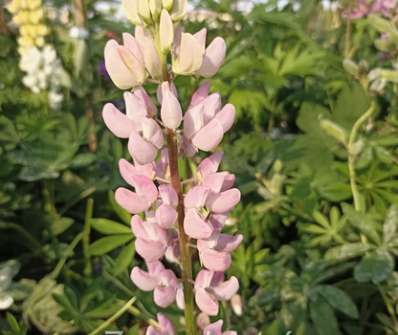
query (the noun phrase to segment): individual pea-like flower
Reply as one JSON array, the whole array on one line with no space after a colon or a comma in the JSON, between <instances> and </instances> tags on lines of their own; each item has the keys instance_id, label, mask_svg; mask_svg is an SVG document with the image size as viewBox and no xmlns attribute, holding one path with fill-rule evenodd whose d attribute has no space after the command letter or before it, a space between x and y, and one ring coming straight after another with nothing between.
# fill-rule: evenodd
<instances>
[{"instance_id":1,"label":"individual pea-like flower","mask_svg":"<svg viewBox=\"0 0 398 335\"><path fill-rule=\"evenodd\" d=\"M149 326L146 331L145 335L175 335L176 333L175 329L171 321L161 313L157 314L158 325L156 326Z\"/></svg>"},{"instance_id":2,"label":"individual pea-like flower","mask_svg":"<svg viewBox=\"0 0 398 335\"><path fill-rule=\"evenodd\" d=\"M142 85L146 77L145 65L143 55L135 37L127 33L123 33L123 44L121 45L113 39L107 42L104 52L105 64L107 71L111 79L117 87L124 90Z\"/></svg>"},{"instance_id":3,"label":"individual pea-like flower","mask_svg":"<svg viewBox=\"0 0 398 335\"><path fill-rule=\"evenodd\" d=\"M134 267L131 273L131 278L135 285L144 291L154 291L154 302L161 307L167 307L175 301L178 287L178 281L173 271L166 269L161 262L147 262L148 272L142 270L138 267Z\"/></svg>"},{"instance_id":4,"label":"individual pea-like flower","mask_svg":"<svg viewBox=\"0 0 398 335\"><path fill-rule=\"evenodd\" d=\"M185 150L188 155L192 155L199 149L205 151L210 151L220 144L225 133L232 127L235 117L235 109L232 104L228 104L221 108L221 99L219 93L214 93L208 96L208 85L206 82L195 94L187 111L184 116L184 134L186 146Z\"/></svg>"},{"instance_id":5,"label":"individual pea-like flower","mask_svg":"<svg viewBox=\"0 0 398 335\"><path fill-rule=\"evenodd\" d=\"M219 320L215 322L211 324L210 324L203 329L203 335L237 335L237 332L235 331L227 331L223 332L222 329L223 324L223 320Z\"/></svg>"},{"instance_id":6,"label":"individual pea-like flower","mask_svg":"<svg viewBox=\"0 0 398 335\"><path fill-rule=\"evenodd\" d=\"M229 300L239 290L239 284L237 278L232 276L228 280L224 281L224 274L221 272L216 272L203 269L196 276L194 288L195 288L195 301L201 311L209 315L214 316L218 314L219 308L219 301Z\"/></svg>"},{"instance_id":7,"label":"individual pea-like flower","mask_svg":"<svg viewBox=\"0 0 398 335\"><path fill-rule=\"evenodd\" d=\"M226 52L226 46L225 42L221 37L217 37L206 47L206 42L207 30L203 29L194 34L186 33L177 28L175 35L173 54L173 73L184 75L196 74L208 78L216 74L224 61Z\"/></svg>"}]
</instances>

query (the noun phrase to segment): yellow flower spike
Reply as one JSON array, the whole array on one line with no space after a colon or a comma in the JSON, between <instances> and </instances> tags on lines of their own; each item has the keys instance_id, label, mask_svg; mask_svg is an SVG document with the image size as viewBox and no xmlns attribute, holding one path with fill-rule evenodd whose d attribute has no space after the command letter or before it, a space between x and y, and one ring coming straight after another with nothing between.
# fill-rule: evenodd
<instances>
[{"instance_id":1,"label":"yellow flower spike","mask_svg":"<svg viewBox=\"0 0 398 335\"><path fill-rule=\"evenodd\" d=\"M45 36L46 35L49 33L49 30L47 26L43 24L39 24L41 25L36 26L36 31L37 35Z\"/></svg>"},{"instance_id":2,"label":"yellow flower spike","mask_svg":"<svg viewBox=\"0 0 398 335\"><path fill-rule=\"evenodd\" d=\"M29 47L34 45L34 41L31 37L27 36L22 36L18 38L18 44L24 47Z\"/></svg>"},{"instance_id":3,"label":"yellow flower spike","mask_svg":"<svg viewBox=\"0 0 398 335\"><path fill-rule=\"evenodd\" d=\"M41 7L42 3L42 1L40 0L28 0L29 4L28 6L30 10L36 9L40 7Z\"/></svg>"},{"instance_id":4,"label":"yellow flower spike","mask_svg":"<svg viewBox=\"0 0 398 335\"><path fill-rule=\"evenodd\" d=\"M45 41L43 37L39 37L35 39L35 45L38 47L43 47L45 45Z\"/></svg>"},{"instance_id":5,"label":"yellow flower spike","mask_svg":"<svg viewBox=\"0 0 398 335\"><path fill-rule=\"evenodd\" d=\"M21 9L20 2L19 0L15 0L11 1L7 7L7 9L11 12L9 13L15 14Z\"/></svg>"},{"instance_id":6,"label":"yellow flower spike","mask_svg":"<svg viewBox=\"0 0 398 335\"><path fill-rule=\"evenodd\" d=\"M44 13L42 8L37 9L29 13L29 21L34 24L38 24L43 18L44 17Z\"/></svg>"}]
</instances>

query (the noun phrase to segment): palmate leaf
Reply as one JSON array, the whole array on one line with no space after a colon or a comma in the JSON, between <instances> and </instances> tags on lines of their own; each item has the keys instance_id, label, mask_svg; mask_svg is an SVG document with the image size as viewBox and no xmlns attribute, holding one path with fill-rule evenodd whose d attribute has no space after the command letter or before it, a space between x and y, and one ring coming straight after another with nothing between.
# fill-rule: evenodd
<instances>
[{"instance_id":1,"label":"palmate leaf","mask_svg":"<svg viewBox=\"0 0 398 335\"><path fill-rule=\"evenodd\" d=\"M354 277L359 283L366 282L372 282L375 284L379 284L389 278L392 273L394 269L394 259L389 253L385 252L377 252L364 256L359 264L355 267L354 272Z\"/></svg>"}]
</instances>

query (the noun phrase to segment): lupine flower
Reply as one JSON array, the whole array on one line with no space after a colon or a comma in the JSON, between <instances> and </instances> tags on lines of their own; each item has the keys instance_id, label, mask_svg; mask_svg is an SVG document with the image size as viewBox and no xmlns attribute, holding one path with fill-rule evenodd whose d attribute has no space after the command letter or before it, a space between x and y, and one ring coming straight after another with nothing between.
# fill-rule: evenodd
<instances>
[{"instance_id":1,"label":"lupine flower","mask_svg":"<svg viewBox=\"0 0 398 335\"><path fill-rule=\"evenodd\" d=\"M205 328L203 330L203 335L237 335L237 332L233 331L227 331L223 332L222 330L223 320L219 320L209 325Z\"/></svg>"},{"instance_id":2,"label":"lupine flower","mask_svg":"<svg viewBox=\"0 0 398 335\"><path fill-rule=\"evenodd\" d=\"M123 35L123 45L119 45L115 40L109 40L106 45L104 53L105 61L105 65L108 73L115 85L121 89L127 89L142 85L146 77L145 65L140 48L135 38L131 34L125 33Z\"/></svg>"},{"instance_id":3,"label":"lupine flower","mask_svg":"<svg viewBox=\"0 0 398 335\"><path fill-rule=\"evenodd\" d=\"M377 0L373 1L365 0L358 0L355 5L343 11L343 16L349 20L354 20L359 19L371 14L381 14L388 17L392 16L393 10L397 5L397 0Z\"/></svg>"},{"instance_id":4,"label":"lupine flower","mask_svg":"<svg viewBox=\"0 0 398 335\"><path fill-rule=\"evenodd\" d=\"M184 75L197 74L207 78L213 76L219 69L223 63L225 58L226 48L225 42L222 38L216 37L206 49L206 42L207 30L203 29L194 34L187 33L180 30L176 30L176 37L174 42L173 61L173 72Z\"/></svg>"},{"instance_id":5,"label":"lupine flower","mask_svg":"<svg viewBox=\"0 0 398 335\"><path fill-rule=\"evenodd\" d=\"M107 43L105 58L110 76L119 88L134 90L124 94L126 113L122 113L113 104L106 104L103 110L103 118L106 125L117 137L128 139L128 149L133 161L119 160L119 169L122 177L134 190L123 187L118 188L115 193L116 202L133 215L130 225L135 238L135 249L145 262L147 271L135 266L131 273L131 279L136 286L145 291L153 291L154 301L159 307L166 307L176 301L178 307L193 314L193 300L189 303L183 299L193 295L186 290L191 286L196 304L203 314L201 327L206 335L235 335L235 331L222 333L222 321L211 324L208 316L218 315L219 301L230 300L240 286L235 276L224 281L224 272L231 265L231 252L238 247L242 240L242 235L238 234L234 236L222 233L228 214L240 200L240 191L234 187L235 176L227 172L218 171L223 155L217 152L202 160L193 176L185 183L181 179L176 163L181 155L191 156L200 150L211 151L220 143L225 132L231 128L235 117L235 108L229 104L222 107L219 93L209 94L209 83L203 83L192 96L188 109L184 116L175 86L171 78L176 74L190 74L211 77L218 71L225 58L225 41L216 37L206 49L207 30L203 29L195 34L183 32L177 26L185 7L185 0L124 0L123 5L130 20L137 24L134 37L127 34L123 35L124 45L119 45L115 40ZM168 319L158 313L159 326L149 326L146 335L175 335L175 330ZM185 271L192 259L182 243L189 243L189 248L196 247L202 267L193 284L193 277ZM160 108L160 121L155 106L144 89L140 85L149 77L151 81L159 84L156 92ZM161 263L162 258L181 266L185 283ZM172 62L171 67L166 62L170 51ZM167 133L167 147L164 142L164 133Z\"/></svg>"},{"instance_id":6,"label":"lupine flower","mask_svg":"<svg viewBox=\"0 0 398 335\"><path fill-rule=\"evenodd\" d=\"M135 285L144 291L154 291L154 300L157 305L161 307L166 307L173 303L176 297L178 286L178 282L176 277L173 271L165 269L161 262L151 262L147 263L148 272L146 272L137 267L134 267L131 273L131 278Z\"/></svg>"},{"instance_id":7,"label":"lupine flower","mask_svg":"<svg viewBox=\"0 0 398 335\"><path fill-rule=\"evenodd\" d=\"M225 282L223 272L216 272L203 269L197 274L195 281L195 299L198 306L201 311L209 315L214 316L218 314L219 306L219 301L229 300L237 291L239 287L238 280L233 276Z\"/></svg>"},{"instance_id":8,"label":"lupine flower","mask_svg":"<svg viewBox=\"0 0 398 335\"><path fill-rule=\"evenodd\" d=\"M145 334L148 335L175 335L176 333L175 329L170 320L160 313L158 313L157 316L158 323L158 327L152 326L148 327Z\"/></svg>"},{"instance_id":9,"label":"lupine flower","mask_svg":"<svg viewBox=\"0 0 398 335\"><path fill-rule=\"evenodd\" d=\"M199 149L205 151L210 151L220 143L223 137L224 133L228 131L232 126L235 118L235 109L232 104L228 104L221 108L221 99L218 93L214 93L208 96L201 87L198 89L201 90L198 94L203 99L192 99L191 104L184 116L184 135L190 149L186 149L187 153L191 155ZM209 86L205 83L205 89Z\"/></svg>"}]
</instances>

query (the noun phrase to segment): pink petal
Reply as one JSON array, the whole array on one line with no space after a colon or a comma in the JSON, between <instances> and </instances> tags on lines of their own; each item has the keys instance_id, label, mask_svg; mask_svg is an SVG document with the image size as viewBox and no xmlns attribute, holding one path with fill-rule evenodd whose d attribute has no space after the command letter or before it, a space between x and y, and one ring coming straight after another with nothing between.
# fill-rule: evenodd
<instances>
[{"instance_id":1,"label":"pink petal","mask_svg":"<svg viewBox=\"0 0 398 335\"><path fill-rule=\"evenodd\" d=\"M222 252L211 249L205 249L200 251L199 255L201 261L206 268L212 271L225 271L230 267L231 263L231 256L230 254L226 252Z\"/></svg>"},{"instance_id":2,"label":"pink petal","mask_svg":"<svg viewBox=\"0 0 398 335\"><path fill-rule=\"evenodd\" d=\"M114 135L120 138L128 138L133 130L134 131L135 127L134 123L124 114L117 109L112 103L108 103L104 106L102 114L103 119L106 125L111 131Z\"/></svg>"},{"instance_id":3,"label":"pink petal","mask_svg":"<svg viewBox=\"0 0 398 335\"><path fill-rule=\"evenodd\" d=\"M214 272L204 269L203 269L199 271L199 272L196 276L194 286L195 290L198 290L202 288L206 288L205 289L209 287L212 281L214 276Z\"/></svg>"},{"instance_id":4,"label":"pink petal","mask_svg":"<svg viewBox=\"0 0 398 335\"><path fill-rule=\"evenodd\" d=\"M168 82L163 82L161 85L162 95L161 118L165 126L170 129L174 130L179 127L182 119L182 110L179 102L175 95L171 92L170 86Z\"/></svg>"},{"instance_id":5,"label":"pink petal","mask_svg":"<svg viewBox=\"0 0 398 335\"><path fill-rule=\"evenodd\" d=\"M174 327L171 321L161 313L158 313L157 316L158 322L162 330L164 335L175 335L176 332Z\"/></svg>"},{"instance_id":6,"label":"pink petal","mask_svg":"<svg viewBox=\"0 0 398 335\"><path fill-rule=\"evenodd\" d=\"M172 227L176 221L177 219L177 211L172 206L165 204L163 204L157 208L156 213L155 213L158 224L163 228L168 229Z\"/></svg>"},{"instance_id":7,"label":"pink petal","mask_svg":"<svg viewBox=\"0 0 398 335\"><path fill-rule=\"evenodd\" d=\"M203 107L202 103L188 109L184 116L184 126L183 131L186 138L190 139L202 128L204 124L203 111Z\"/></svg>"},{"instance_id":8,"label":"pink petal","mask_svg":"<svg viewBox=\"0 0 398 335\"><path fill-rule=\"evenodd\" d=\"M141 51L137 42L135 38L131 34L127 33L123 33L122 36L124 46L142 63L143 63L143 57Z\"/></svg>"},{"instance_id":9,"label":"pink petal","mask_svg":"<svg viewBox=\"0 0 398 335\"><path fill-rule=\"evenodd\" d=\"M228 174L227 172L217 172L219 173L215 173L207 175L203 180L202 185L208 188L214 192L217 193L221 192L222 189L224 185L225 179L227 178Z\"/></svg>"},{"instance_id":10,"label":"pink petal","mask_svg":"<svg viewBox=\"0 0 398 335\"><path fill-rule=\"evenodd\" d=\"M232 235L224 234L220 234L218 238L216 249L222 251L228 252L230 253L236 249L239 246L243 239L243 235L239 234L234 236Z\"/></svg>"},{"instance_id":11,"label":"pink petal","mask_svg":"<svg viewBox=\"0 0 398 335\"><path fill-rule=\"evenodd\" d=\"M155 115L157 111L156 107L150 97L147 93L143 87L139 87L135 89L134 89L133 93L144 105L146 108L147 115L150 117Z\"/></svg>"},{"instance_id":12,"label":"pink petal","mask_svg":"<svg viewBox=\"0 0 398 335\"><path fill-rule=\"evenodd\" d=\"M235 175L228 173L224 180L224 183L222 187L221 191L225 191L233 187L235 183Z\"/></svg>"},{"instance_id":13,"label":"pink petal","mask_svg":"<svg viewBox=\"0 0 398 335\"><path fill-rule=\"evenodd\" d=\"M217 172L218 169L223 157L223 153L221 152L215 152L201 162L198 167L198 172L201 174L202 178L210 174Z\"/></svg>"},{"instance_id":14,"label":"pink petal","mask_svg":"<svg viewBox=\"0 0 398 335\"><path fill-rule=\"evenodd\" d=\"M206 28L202 28L202 29L194 34L193 35L202 47L205 48L206 42L207 33L207 29Z\"/></svg>"},{"instance_id":15,"label":"pink petal","mask_svg":"<svg viewBox=\"0 0 398 335\"><path fill-rule=\"evenodd\" d=\"M157 280L151 276L146 272L137 267L134 267L131 272L131 273L130 277L134 284L140 289L144 291L150 291L154 290L157 285Z\"/></svg>"},{"instance_id":16,"label":"pink petal","mask_svg":"<svg viewBox=\"0 0 398 335\"><path fill-rule=\"evenodd\" d=\"M175 207L178 205L178 196L176 192L172 186L170 185L163 184L159 186L159 193L161 198L163 202L164 203L172 206Z\"/></svg>"},{"instance_id":17,"label":"pink petal","mask_svg":"<svg viewBox=\"0 0 398 335\"><path fill-rule=\"evenodd\" d=\"M148 164L142 165L136 164L135 166L126 160L124 159L120 159L119 162L119 170L121 175L125 181L129 184L133 186L134 185L133 176L139 175L144 176L152 180L153 179L155 174L154 169L152 164Z\"/></svg>"},{"instance_id":18,"label":"pink petal","mask_svg":"<svg viewBox=\"0 0 398 335\"><path fill-rule=\"evenodd\" d=\"M191 98L190 105L190 107L192 107L200 103L207 97L209 92L210 82L206 81L205 82L201 84L201 85L194 93Z\"/></svg>"},{"instance_id":19,"label":"pink petal","mask_svg":"<svg viewBox=\"0 0 398 335\"><path fill-rule=\"evenodd\" d=\"M203 335L222 335L222 330L223 320L218 320L218 321L208 325L203 331Z\"/></svg>"},{"instance_id":20,"label":"pink petal","mask_svg":"<svg viewBox=\"0 0 398 335\"><path fill-rule=\"evenodd\" d=\"M213 231L213 227L208 222L204 220L200 217L195 209L188 209L185 216L184 221L184 230L187 235L193 238L198 239L205 239L210 237Z\"/></svg>"},{"instance_id":21,"label":"pink petal","mask_svg":"<svg viewBox=\"0 0 398 335\"><path fill-rule=\"evenodd\" d=\"M218 314L219 306L218 301L213 298L205 289L197 289L195 293L195 300L198 307L201 311L211 316L214 316Z\"/></svg>"},{"instance_id":22,"label":"pink petal","mask_svg":"<svg viewBox=\"0 0 398 335\"><path fill-rule=\"evenodd\" d=\"M105 65L106 69L108 73L115 85L122 89L127 89L133 87L134 80L130 71L121 58L118 50L119 44L114 40L109 40L106 44L104 51Z\"/></svg>"},{"instance_id":23,"label":"pink petal","mask_svg":"<svg viewBox=\"0 0 398 335\"><path fill-rule=\"evenodd\" d=\"M239 190L235 188L213 195L212 193L208 198L206 202L206 206L213 212L218 213L224 213L230 211L235 205L239 203L241 195Z\"/></svg>"},{"instance_id":24,"label":"pink petal","mask_svg":"<svg viewBox=\"0 0 398 335\"><path fill-rule=\"evenodd\" d=\"M235 118L235 107L231 104L227 104L216 114L215 118L218 119L221 124L223 128L224 133L226 133L232 126L234 122Z\"/></svg>"},{"instance_id":25,"label":"pink petal","mask_svg":"<svg viewBox=\"0 0 398 335\"><path fill-rule=\"evenodd\" d=\"M145 118L142 123L142 128L143 138L152 144L159 149L161 149L164 143L164 139L162 130L158 123L154 120L149 118Z\"/></svg>"},{"instance_id":26,"label":"pink petal","mask_svg":"<svg viewBox=\"0 0 398 335\"><path fill-rule=\"evenodd\" d=\"M146 70L150 73L151 77L156 79L161 77L161 72L162 70L158 53L153 39L150 33L141 26L136 26L135 33L135 37L138 44L142 53L145 64Z\"/></svg>"},{"instance_id":27,"label":"pink petal","mask_svg":"<svg viewBox=\"0 0 398 335\"><path fill-rule=\"evenodd\" d=\"M163 243L155 241L148 241L141 239L136 239L135 243L135 247L138 254L148 262L152 262L158 260L163 257L163 256L165 252L165 246Z\"/></svg>"},{"instance_id":28,"label":"pink petal","mask_svg":"<svg viewBox=\"0 0 398 335\"><path fill-rule=\"evenodd\" d=\"M130 135L128 144L128 148L129 152L134 159L137 163L142 164L147 164L153 162L156 156L158 150L153 144L148 142L141 137L137 132L133 131Z\"/></svg>"},{"instance_id":29,"label":"pink petal","mask_svg":"<svg viewBox=\"0 0 398 335\"><path fill-rule=\"evenodd\" d=\"M176 303L179 309L183 310L185 307L184 294L182 285L180 283L180 285L177 290L176 299Z\"/></svg>"},{"instance_id":30,"label":"pink petal","mask_svg":"<svg viewBox=\"0 0 398 335\"><path fill-rule=\"evenodd\" d=\"M205 151L209 151L218 145L219 145L222 140L224 134L222 125L220 123L217 119L213 119L204 127L196 133L192 139L192 143L201 150Z\"/></svg>"},{"instance_id":31,"label":"pink petal","mask_svg":"<svg viewBox=\"0 0 398 335\"><path fill-rule=\"evenodd\" d=\"M232 276L230 279L214 287L213 288L215 294L219 300L227 300L231 299L234 294L238 291L239 287L239 283L236 277Z\"/></svg>"},{"instance_id":32,"label":"pink petal","mask_svg":"<svg viewBox=\"0 0 398 335\"><path fill-rule=\"evenodd\" d=\"M221 97L219 93L214 93L210 95L203 101L203 107L204 123L206 124L210 122L216 115L216 113L220 111L221 105Z\"/></svg>"},{"instance_id":33,"label":"pink petal","mask_svg":"<svg viewBox=\"0 0 398 335\"><path fill-rule=\"evenodd\" d=\"M154 302L159 306L163 308L167 307L172 304L175 300L176 296L176 289L177 288L168 286L166 287L162 287L158 286L154 291Z\"/></svg>"},{"instance_id":34,"label":"pink petal","mask_svg":"<svg viewBox=\"0 0 398 335\"><path fill-rule=\"evenodd\" d=\"M130 92L126 92L124 93L124 97L126 108L126 114L131 121L134 125L135 126L135 130L138 131L142 130L142 124L143 120L147 117L147 112L145 106L135 95Z\"/></svg>"},{"instance_id":35,"label":"pink petal","mask_svg":"<svg viewBox=\"0 0 398 335\"><path fill-rule=\"evenodd\" d=\"M136 215L134 215L131 220L130 226L131 224L131 229L136 238L147 239L149 239L146 231L144 227L144 223L140 216Z\"/></svg>"},{"instance_id":36,"label":"pink petal","mask_svg":"<svg viewBox=\"0 0 398 335\"><path fill-rule=\"evenodd\" d=\"M147 210L150 206L147 201L143 196L140 196L133 192L125 188L121 187L116 190L115 195L115 199L117 203L127 211L132 214L137 214Z\"/></svg>"},{"instance_id":37,"label":"pink petal","mask_svg":"<svg viewBox=\"0 0 398 335\"><path fill-rule=\"evenodd\" d=\"M145 176L139 175L135 175L131 177L132 181L132 185L135 187L137 194L145 198L149 206L148 207L153 204L156 200L158 196L158 191L153 181L147 177Z\"/></svg>"},{"instance_id":38,"label":"pink petal","mask_svg":"<svg viewBox=\"0 0 398 335\"><path fill-rule=\"evenodd\" d=\"M195 186L189 190L185 197L184 202L185 207L190 208L199 208L204 207L207 198L209 194L209 190L206 188L202 186Z\"/></svg>"},{"instance_id":39,"label":"pink petal","mask_svg":"<svg viewBox=\"0 0 398 335\"><path fill-rule=\"evenodd\" d=\"M198 72L198 74L203 76L207 78L212 77L217 72L224 62L225 57L226 53L226 45L224 40L220 37L216 37L210 44L206 49L202 65Z\"/></svg>"}]
</instances>

